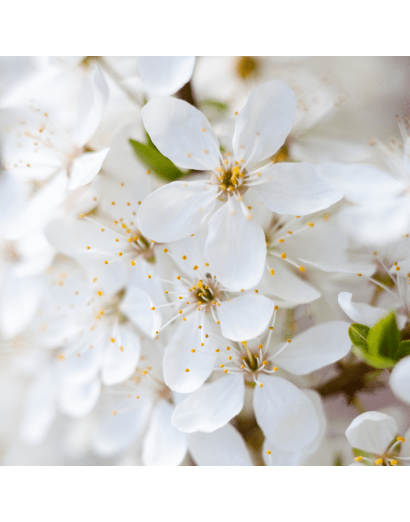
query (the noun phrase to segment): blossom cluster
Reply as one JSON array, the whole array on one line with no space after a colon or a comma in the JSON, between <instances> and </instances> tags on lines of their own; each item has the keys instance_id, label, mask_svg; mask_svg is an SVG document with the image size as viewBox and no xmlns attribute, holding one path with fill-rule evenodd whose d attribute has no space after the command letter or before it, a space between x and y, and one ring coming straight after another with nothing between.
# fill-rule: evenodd
<instances>
[{"instance_id":1,"label":"blossom cluster","mask_svg":"<svg viewBox=\"0 0 410 522\"><path fill-rule=\"evenodd\" d=\"M339 80L352 64L331 73L329 62L261 57L206 58L182 57L80 57L72 58L1 58L0 63L0 417L0 458L2 464L115 465L406 465L410 457L410 304L410 131L404 113L393 124L384 112L373 129L357 123L368 110L348 103L352 93ZM381 129L383 125L401 134L388 141ZM400 67L400 62L382 60L377 66ZM398 88L387 101L399 104ZM374 95L370 110L383 102ZM365 98L373 91L365 85Z\"/></svg>"}]
</instances>

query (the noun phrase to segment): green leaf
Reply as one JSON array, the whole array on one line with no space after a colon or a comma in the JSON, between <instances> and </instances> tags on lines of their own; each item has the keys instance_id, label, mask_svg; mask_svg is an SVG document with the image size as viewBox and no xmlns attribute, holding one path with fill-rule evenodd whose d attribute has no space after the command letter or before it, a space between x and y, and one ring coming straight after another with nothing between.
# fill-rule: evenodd
<instances>
[{"instance_id":1,"label":"green leaf","mask_svg":"<svg viewBox=\"0 0 410 522\"><path fill-rule=\"evenodd\" d=\"M397 325L394 311L392 311L377 322L370 330L367 336L368 350L370 355L390 359L397 360L396 358L399 350L400 334Z\"/></svg>"},{"instance_id":2,"label":"green leaf","mask_svg":"<svg viewBox=\"0 0 410 522\"><path fill-rule=\"evenodd\" d=\"M133 148L135 154L140 161L151 171L163 180L168 181L174 181L185 175L182 171L175 166L171 161L160 153L154 146L146 145L135 140L129 139L130 143Z\"/></svg>"},{"instance_id":3,"label":"green leaf","mask_svg":"<svg viewBox=\"0 0 410 522\"><path fill-rule=\"evenodd\" d=\"M205 108L210 108L222 113L227 111L229 109L229 105L225 102L221 102L217 100L211 99L205 99L201 101L201 106Z\"/></svg>"},{"instance_id":4,"label":"green leaf","mask_svg":"<svg viewBox=\"0 0 410 522\"><path fill-rule=\"evenodd\" d=\"M354 346L358 348L362 353L362 351L366 353L368 352L367 336L370 330L368 326L357 323L353 323L349 328L348 333L349 331L349 336Z\"/></svg>"}]
</instances>

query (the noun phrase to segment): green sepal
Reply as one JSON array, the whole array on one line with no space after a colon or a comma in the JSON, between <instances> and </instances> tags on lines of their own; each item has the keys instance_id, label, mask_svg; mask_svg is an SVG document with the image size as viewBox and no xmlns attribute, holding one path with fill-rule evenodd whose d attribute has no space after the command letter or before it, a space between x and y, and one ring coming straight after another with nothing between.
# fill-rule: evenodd
<instances>
[{"instance_id":1,"label":"green sepal","mask_svg":"<svg viewBox=\"0 0 410 522\"><path fill-rule=\"evenodd\" d=\"M370 330L371 329L367 326L359 323L355 323L350 326L348 331L350 339L355 347L356 347L362 352L368 353L368 348L367 337Z\"/></svg>"},{"instance_id":2,"label":"green sepal","mask_svg":"<svg viewBox=\"0 0 410 522\"><path fill-rule=\"evenodd\" d=\"M167 158L158 151L150 139L149 141L149 146L132 139L129 140L129 141L138 159L152 172L164 181L174 181L180 178L186 174L179 169Z\"/></svg>"},{"instance_id":3,"label":"green sepal","mask_svg":"<svg viewBox=\"0 0 410 522\"><path fill-rule=\"evenodd\" d=\"M399 343L398 351L397 355L397 359L399 360L406 356L410 355L410 340L404 340Z\"/></svg>"},{"instance_id":4,"label":"green sepal","mask_svg":"<svg viewBox=\"0 0 410 522\"><path fill-rule=\"evenodd\" d=\"M397 357L399 349L400 335L397 325L394 311L392 311L378 321L370 330L367 335L368 351L370 355L390 359L397 361Z\"/></svg>"}]
</instances>

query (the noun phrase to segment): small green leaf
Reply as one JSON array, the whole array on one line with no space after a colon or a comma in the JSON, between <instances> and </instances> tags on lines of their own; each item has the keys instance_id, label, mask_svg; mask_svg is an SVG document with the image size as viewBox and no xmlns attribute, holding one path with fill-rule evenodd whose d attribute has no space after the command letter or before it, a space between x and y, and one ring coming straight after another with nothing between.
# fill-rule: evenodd
<instances>
[{"instance_id":1,"label":"small green leaf","mask_svg":"<svg viewBox=\"0 0 410 522\"><path fill-rule=\"evenodd\" d=\"M357 323L350 325L348 332L349 332L349 336L354 346L355 346L361 351L367 353L368 349L367 336L370 330L368 326Z\"/></svg>"},{"instance_id":2,"label":"small green leaf","mask_svg":"<svg viewBox=\"0 0 410 522\"><path fill-rule=\"evenodd\" d=\"M226 112L229 108L229 107L228 103L212 99L205 99L201 101L201 106L207 108L211 108L216 110L221 113Z\"/></svg>"},{"instance_id":3,"label":"small green leaf","mask_svg":"<svg viewBox=\"0 0 410 522\"><path fill-rule=\"evenodd\" d=\"M135 154L140 161L151 171L163 180L168 181L174 181L185 175L182 171L177 168L169 159L164 156L155 148L149 145L146 145L135 140L129 139L130 143L133 148Z\"/></svg>"},{"instance_id":4,"label":"small green leaf","mask_svg":"<svg viewBox=\"0 0 410 522\"><path fill-rule=\"evenodd\" d=\"M377 322L370 330L367 336L368 350L370 355L396 360L400 339L400 334L397 325L394 311L392 311Z\"/></svg>"}]
</instances>

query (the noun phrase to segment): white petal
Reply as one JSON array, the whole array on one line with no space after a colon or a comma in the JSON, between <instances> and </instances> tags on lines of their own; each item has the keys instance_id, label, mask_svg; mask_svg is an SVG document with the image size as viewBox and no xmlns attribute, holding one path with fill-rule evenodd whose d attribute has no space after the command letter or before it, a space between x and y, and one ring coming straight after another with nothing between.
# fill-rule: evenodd
<instances>
[{"instance_id":1,"label":"white petal","mask_svg":"<svg viewBox=\"0 0 410 522\"><path fill-rule=\"evenodd\" d=\"M144 465L151 466L178 466L184 458L188 449L188 443L186 435L173 426L171 422L171 418L174 410L173 406L167 401L161 400L156 406L152 414L149 427L144 437L142 448L142 454L141 459Z\"/></svg>"},{"instance_id":2,"label":"white petal","mask_svg":"<svg viewBox=\"0 0 410 522\"><path fill-rule=\"evenodd\" d=\"M252 219L248 220L245 216L238 202L233 197L230 203L224 204L209 220L208 228L209 232L206 244L207 255L213 270L219 281L226 287L234 291L239 291L243 289L248 289L258 284L262 276L266 257L266 244L265 235L260 225Z\"/></svg>"},{"instance_id":3,"label":"white petal","mask_svg":"<svg viewBox=\"0 0 410 522\"><path fill-rule=\"evenodd\" d=\"M370 411L362 414L355 418L346 430L346 436L350 444L355 448L378 455L382 455L392 441L397 433L397 426L393 417L376 411Z\"/></svg>"},{"instance_id":4,"label":"white petal","mask_svg":"<svg viewBox=\"0 0 410 522\"><path fill-rule=\"evenodd\" d=\"M70 170L68 190L73 190L81 186L88 184L96 175L100 170L105 159L110 149L109 148L105 148L97 152L88 152L81 155L75 159Z\"/></svg>"},{"instance_id":5,"label":"white petal","mask_svg":"<svg viewBox=\"0 0 410 522\"><path fill-rule=\"evenodd\" d=\"M109 91L108 86L101 71L97 65L94 65L91 78L86 78L84 82L83 88L79 102L79 107L77 123L72 135L72 139L77 145L81 146L85 144L91 139L100 123L109 99Z\"/></svg>"},{"instance_id":6,"label":"white petal","mask_svg":"<svg viewBox=\"0 0 410 522\"><path fill-rule=\"evenodd\" d=\"M342 321L332 321L316 325L295 337L286 349L276 357L273 357L275 365L295 375L304 375L337 361L349 353L351 346L351 341L348 334L349 323Z\"/></svg>"},{"instance_id":7,"label":"white petal","mask_svg":"<svg viewBox=\"0 0 410 522\"><path fill-rule=\"evenodd\" d=\"M261 284L264 289L264 293L272 294L277 297L286 301L290 301L296 304L310 303L320 297L320 292L309 283L295 274L293 270L286 265L286 261L276 259L272 256L268 256L267 261L269 268L274 270L273 276L269 272L265 271Z\"/></svg>"},{"instance_id":8,"label":"white petal","mask_svg":"<svg viewBox=\"0 0 410 522\"><path fill-rule=\"evenodd\" d=\"M352 294L348 292L341 292L338 296L338 301L341 308L355 323L359 323L371 327L382 317L387 314L388 310L371 306L365 303L352 302Z\"/></svg>"},{"instance_id":9,"label":"white petal","mask_svg":"<svg viewBox=\"0 0 410 522\"><path fill-rule=\"evenodd\" d=\"M188 436L189 451L194 461L200 466L252 466L252 461L244 440L235 428L230 424L227 425L211 433L205 433L199 432L193 433Z\"/></svg>"},{"instance_id":10,"label":"white petal","mask_svg":"<svg viewBox=\"0 0 410 522\"><path fill-rule=\"evenodd\" d=\"M0 330L5 338L11 338L20 333L25 329L33 318L39 306L43 291L41 283L38 278L15 278L10 272L6 272L1 285L0 304Z\"/></svg>"},{"instance_id":11,"label":"white petal","mask_svg":"<svg viewBox=\"0 0 410 522\"><path fill-rule=\"evenodd\" d=\"M225 425L243 409L245 388L242 374L238 375L226 375L209 384L205 384L193 393L176 407L172 419L172 424L184 432L191 433L196 431L209 432L214 431Z\"/></svg>"},{"instance_id":12,"label":"white petal","mask_svg":"<svg viewBox=\"0 0 410 522\"><path fill-rule=\"evenodd\" d=\"M201 170L212 170L220 166L219 142L209 122L202 113L187 102L174 98L161 96L152 99L141 109L141 114L144 125L150 137L158 149L176 165L182 168Z\"/></svg>"},{"instance_id":13,"label":"white petal","mask_svg":"<svg viewBox=\"0 0 410 522\"><path fill-rule=\"evenodd\" d=\"M93 449L96 454L105 457L111 456L132 444L144 431L148 422L148 418L152 410L152 401L139 399L134 402L134 408L130 409L130 405L128 401L124 400L118 404L117 414L111 412L106 415L101 423L97 427L93 439Z\"/></svg>"},{"instance_id":14,"label":"white petal","mask_svg":"<svg viewBox=\"0 0 410 522\"><path fill-rule=\"evenodd\" d=\"M141 206L137 216L138 226L142 234L152 240L160 242L176 241L195 233L215 206L217 187L212 187L205 181L182 182L175 181L158 189L145 199Z\"/></svg>"},{"instance_id":15,"label":"white petal","mask_svg":"<svg viewBox=\"0 0 410 522\"><path fill-rule=\"evenodd\" d=\"M366 165L349 165L333 163L329 163L316 166L317 175L326 183L335 190L343 195L351 202L359 204L363 204L370 200L384 199L387 197L398 195L403 189L403 183L396 180L391 176L374 167Z\"/></svg>"},{"instance_id":16,"label":"white petal","mask_svg":"<svg viewBox=\"0 0 410 522\"><path fill-rule=\"evenodd\" d=\"M307 163L277 163L264 172L264 178L270 179L268 182L253 187L261 201L271 210L280 214L290 214L304 216L327 208L341 199L343 195L326 185L317 175L314 165Z\"/></svg>"},{"instance_id":17,"label":"white petal","mask_svg":"<svg viewBox=\"0 0 410 522\"><path fill-rule=\"evenodd\" d=\"M147 335L150 337L154 337L161 326L162 320L159 310L151 310L154 305L150 295L142 289L135 288L128 288L124 297L121 302L120 307L121 311L139 328Z\"/></svg>"},{"instance_id":18,"label":"white petal","mask_svg":"<svg viewBox=\"0 0 410 522\"><path fill-rule=\"evenodd\" d=\"M201 386L212 372L214 363L216 356L215 350L216 346L211 337L205 338L205 335L201 336L201 332L207 332L206 323L204 329L199 329L202 314L194 312L186 317L186 321L179 319L180 323L167 346L164 358L164 379L166 384L173 390L182 393L189 393L195 390ZM200 346L203 341L205 346Z\"/></svg>"},{"instance_id":19,"label":"white petal","mask_svg":"<svg viewBox=\"0 0 410 522\"><path fill-rule=\"evenodd\" d=\"M237 117L233 139L234 156L237 161L241 159L255 163L263 160L274 154L283 144L293 125L296 108L296 97L294 92L288 85L281 81L270 81L259 86L251 93L246 104Z\"/></svg>"},{"instance_id":20,"label":"white petal","mask_svg":"<svg viewBox=\"0 0 410 522\"><path fill-rule=\"evenodd\" d=\"M398 362L394 368L389 381L390 386L394 394L401 400L409 404L410 404L410 356L407 356Z\"/></svg>"},{"instance_id":21,"label":"white petal","mask_svg":"<svg viewBox=\"0 0 410 522\"><path fill-rule=\"evenodd\" d=\"M83 417L92 411L98 400L101 390L101 384L99 379L95 379L90 382L85 383L77 387L71 386L63 386L60 391L59 398L59 407L61 412L73 418L78 418Z\"/></svg>"},{"instance_id":22,"label":"white petal","mask_svg":"<svg viewBox=\"0 0 410 522\"><path fill-rule=\"evenodd\" d=\"M190 80L192 75L195 64L195 57L183 56L142 56L137 58L137 63L139 75L145 87L150 94L155 95L171 95L175 93Z\"/></svg>"},{"instance_id":23,"label":"white petal","mask_svg":"<svg viewBox=\"0 0 410 522\"><path fill-rule=\"evenodd\" d=\"M30 445L36 445L41 443L45 440L48 431L55 417L56 412L54 391L55 393L54 382L52 376L52 371L45 367L44 371L38 374L34 382L29 389L27 404L26 404L22 422L20 429L20 437L25 444Z\"/></svg>"},{"instance_id":24,"label":"white petal","mask_svg":"<svg viewBox=\"0 0 410 522\"><path fill-rule=\"evenodd\" d=\"M121 382L133 374L139 359L141 348L140 341L136 333L128 325L119 325L117 331L114 335L115 342L111 342L111 340L107 338L105 350L102 373L102 381L105 385L109 385Z\"/></svg>"},{"instance_id":25,"label":"white petal","mask_svg":"<svg viewBox=\"0 0 410 522\"><path fill-rule=\"evenodd\" d=\"M274 308L274 302L266 297L261 295L247 294L230 300L221 302L221 305L217 307L218 315L223 336L229 339L240 342L246 340L253 339L262 333L268 327Z\"/></svg>"},{"instance_id":26,"label":"white petal","mask_svg":"<svg viewBox=\"0 0 410 522\"><path fill-rule=\"evenodd\" d=\"M282 378L275 376L267 376L262 374L257 378L264 386L256 385L254 395L254 409L257 421L265 436L278 448L287 451L297 451L311 443L318 434L319 430L319 419L312 403L306 395L294 385Z\"/></svg>"}]
</instances>

